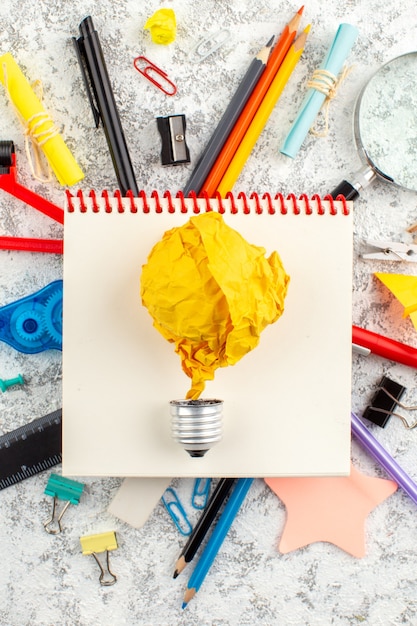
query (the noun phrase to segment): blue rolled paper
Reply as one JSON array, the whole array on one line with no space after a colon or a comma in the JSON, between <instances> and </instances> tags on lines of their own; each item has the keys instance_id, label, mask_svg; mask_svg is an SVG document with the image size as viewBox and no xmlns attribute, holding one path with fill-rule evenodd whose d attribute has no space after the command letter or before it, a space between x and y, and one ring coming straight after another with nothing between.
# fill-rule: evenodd
<instances>
[{"instance_id":1,"label":"blue rolled paper","mask_svg":"<svg viewBox=\"0 0 417 626\"><path fill-rule=\"evenodd\" d=\"M307 93L301 108L280 150L280 152L292 158L294 158L302 144L327 96L326 93L323 93L312 86ZM324 70L336 79L338 76L349 53L358 35L358 29L350 24L342 23L339 27L333 41L319 70ZM316 80L321 83L320 78Z\"/></svg>"}]
</instances>

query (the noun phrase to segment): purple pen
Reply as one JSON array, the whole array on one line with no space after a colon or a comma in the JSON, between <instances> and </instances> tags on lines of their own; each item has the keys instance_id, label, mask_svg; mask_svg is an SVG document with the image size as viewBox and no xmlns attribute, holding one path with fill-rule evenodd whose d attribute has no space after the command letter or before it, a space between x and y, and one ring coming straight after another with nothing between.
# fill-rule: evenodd
<instances>
[{"instance_id":1,"label":"purple pen","mask_svg":"<svg viewBox=\"0 0 417 626\"><path fill-rule=\"evenodd\" d=\"M353 413L351 413L351 430L362 446L377 460L390 476L408 495L417 505L417 485L411 478L398 464L394 459L372 434L358 417Z\"/></svg>"}]
</instances>

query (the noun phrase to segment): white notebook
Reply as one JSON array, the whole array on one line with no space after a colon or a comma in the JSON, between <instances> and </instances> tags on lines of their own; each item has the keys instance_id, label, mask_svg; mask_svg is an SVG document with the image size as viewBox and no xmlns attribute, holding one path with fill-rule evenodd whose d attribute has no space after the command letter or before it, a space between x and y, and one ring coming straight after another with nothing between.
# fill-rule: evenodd
<instances>
[{"instance_id":1,"label":"white notebook","mask_svg":"<svg viewBox=\"0 0 417 626\"><path fill-rule=\"evenodd\" d=\"M352 204L314 198L239 196L222 201L210 200L210 210L224 210L224 220L250 243L266 248L267 257L276 249L290 278L283 316L263 331L259 345L233 366L217 369L214 380L207 382L203 397L223 399L223 438L201 458L192 458L171 436L169 401L183 398L191 385L172 346L153 327L151 316L142 305L139 294L141 269L151 250L169 228L184 224L196 210L207 211L207 200L175 198L162 194L148 198L113 198L97 194L67 196L64 233L63 394L63 473L74 476L179 477L254 477L348 475L350 466L352 231Z\"/></svg>"}]
</instances>

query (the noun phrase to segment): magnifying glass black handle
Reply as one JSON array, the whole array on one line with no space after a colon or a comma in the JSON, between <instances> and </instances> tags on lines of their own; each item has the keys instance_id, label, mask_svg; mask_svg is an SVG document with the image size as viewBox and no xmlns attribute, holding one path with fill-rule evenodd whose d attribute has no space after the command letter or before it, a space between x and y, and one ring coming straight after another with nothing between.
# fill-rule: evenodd
<instances>
[{"instance_id":1,"label":"magnifying glass black handle","mask_svg":"<svg viewBox=\"0 0 417 626\"><path fill-rule=\"evenodd\" d=\"M351 177L352 183L344 180L329 194L334 199L336 199L338 195L342 195L346 198L344 199L353 201L357 199L362 191L371 184L376 177L376 172L369 164L365 164L361 169L356 172L356 174Z\"/></svg>"},{"instance_id":2,"label":"magnifying glass black handle","mask_svg":"<svg viewBox=\"0 0 417 626\"><path fill-rule=\"evenodd\" d=\"M357 199L359 196L359 192L352 184L345 180L343 180L339 185L330 192L330 196L335 199L340 195L344 196L348 201Z\"/></svg>"}]
</instances>

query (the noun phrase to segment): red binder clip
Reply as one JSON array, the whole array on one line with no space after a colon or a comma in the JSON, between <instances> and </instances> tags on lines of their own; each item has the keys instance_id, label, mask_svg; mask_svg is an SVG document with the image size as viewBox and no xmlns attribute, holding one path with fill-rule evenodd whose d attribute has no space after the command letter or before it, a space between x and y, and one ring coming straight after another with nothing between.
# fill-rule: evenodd
<instances>
[{"instance_id":1,"label":"red binder clip","mask_svg":"<svg viewBox=\"0 0 417 626\"><path fill-rule=\"evenodd\" d=\"M164 93L169 96L173 96L177 92L177 88L175 84L170 80L165 72L144 56L139 56L134 59L134 66L137 70L139 72L149 80ZM172 88L169 91L164 85L164 84L155 79L152 73L153 73L159 76ZM144 67L141 67L141 62L148 64Z\"/></svg>"}]
</instances>

